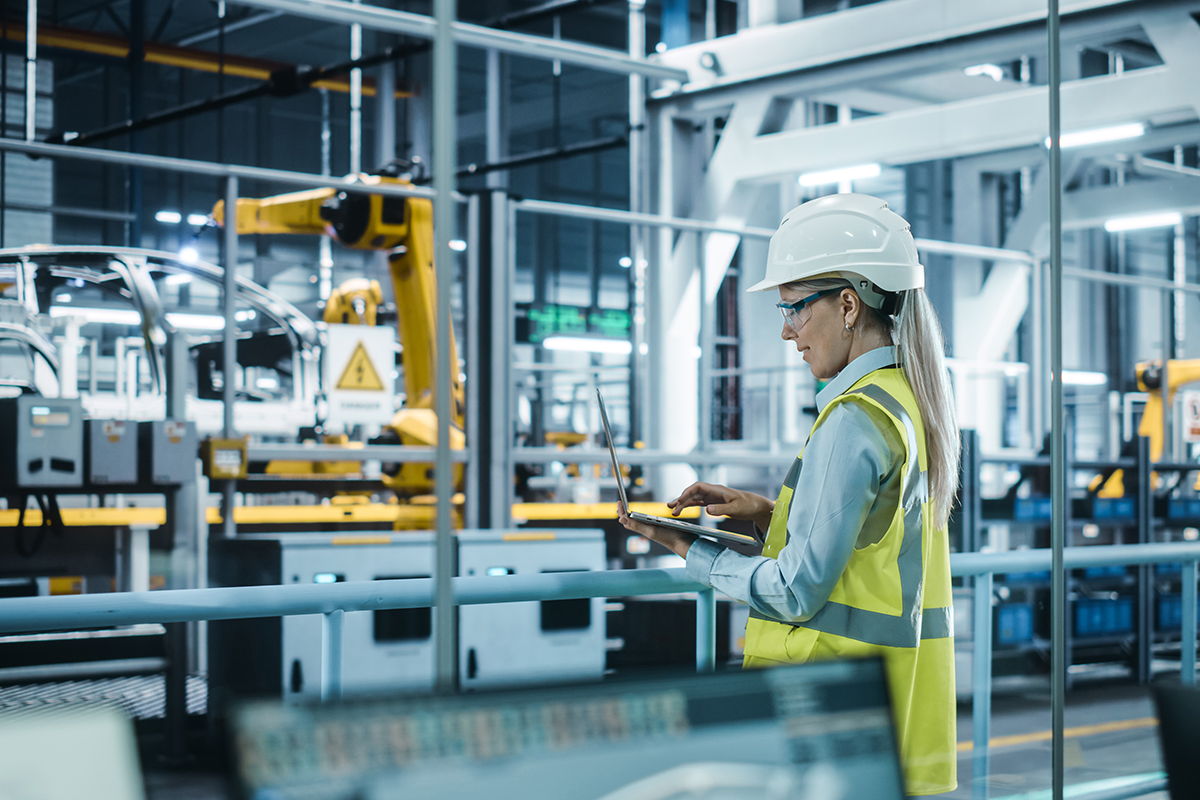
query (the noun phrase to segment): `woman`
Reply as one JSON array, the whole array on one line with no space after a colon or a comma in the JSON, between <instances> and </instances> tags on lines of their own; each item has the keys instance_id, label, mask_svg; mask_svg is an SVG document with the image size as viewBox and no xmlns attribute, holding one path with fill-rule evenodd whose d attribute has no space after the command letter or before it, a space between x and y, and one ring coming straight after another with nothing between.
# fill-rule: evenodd
<instances>
[{"instance_id":1,"label":"woman","mask_svg":"<svg viewBox=\"0 0 1200 800\"><path fill-rule=\"evenodd\" d=\"M622 524L684 556L691 577L751 606L743 663L749 668L830 658L878 655L885 659L907 789L912 796L950 792L956 787L954 663L947 521L958 481L959 439L940 326L923 288L925 276L907 223L878 198L843 193L811 201L789 212L770 242L766 278L749 291L779 291L783 339L794 343L816 378L830 382L817 396L818 417L806 445L793 465L776 500L723 486L695 482L668 504L676 514L691 506L705 506L707 513L751 521L766 534L762 556L748 557L686 534L621 518Z\"/></svg>"}]
</instances>

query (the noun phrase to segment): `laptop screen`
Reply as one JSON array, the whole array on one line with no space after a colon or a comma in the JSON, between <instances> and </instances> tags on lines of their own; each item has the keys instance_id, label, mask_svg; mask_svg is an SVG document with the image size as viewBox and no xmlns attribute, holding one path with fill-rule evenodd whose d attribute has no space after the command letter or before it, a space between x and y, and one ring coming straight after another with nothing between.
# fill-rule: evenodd
<instances>
[{"instance_id":1,"label":"laptop screen","mask_svg":"<svg viewBox=\"0 0 1200 800\"><path fill-rule=\"evenodd\" d=\"M605 432L611 458L614 478L617 484L619 501L621 509L624 513L629 514L629 507L624 486L624 480L619 463L604 400L601 391L597 389L597 396L602 422Z\"/></svg>"},{"instance_id":2,"label":"laptop screen","mask_svg":"<svg viewBox=\"0 0 1200 800\"><path fill-rule=\"evenodd\" d=\"M881 661L856 659L756 670L512 692L305 706L261 702L240 707L233 716L237 778L246 797L288 800L331 798L454 800L616 800L620 798L797 798L901 800L902 784Z\"/></svg>"}]
</instances>

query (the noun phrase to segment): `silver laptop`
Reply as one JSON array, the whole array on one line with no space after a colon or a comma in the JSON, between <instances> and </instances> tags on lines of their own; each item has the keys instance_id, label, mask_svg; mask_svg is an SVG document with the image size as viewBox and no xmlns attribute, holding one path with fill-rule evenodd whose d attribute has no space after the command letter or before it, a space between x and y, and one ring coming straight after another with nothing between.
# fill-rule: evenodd
<instances>
[{"instance_id":1,"label":"silver laptop","mask_svg":"<svg viewBox=\"0 0 1200 800\"><path fill-rule=\"evenodd\" d=\"M599 407L612 462L613 474L617 484L619 503L623 512L632 519L653 525L673 529L698 535L721 544L735 543L743 545L758 546L763 543L757 538L734 532L710 528L678 519L645 514L631 511L628 503L621 471L604 401L601 392L597 389Z\"/></svg>"}]
</instances>

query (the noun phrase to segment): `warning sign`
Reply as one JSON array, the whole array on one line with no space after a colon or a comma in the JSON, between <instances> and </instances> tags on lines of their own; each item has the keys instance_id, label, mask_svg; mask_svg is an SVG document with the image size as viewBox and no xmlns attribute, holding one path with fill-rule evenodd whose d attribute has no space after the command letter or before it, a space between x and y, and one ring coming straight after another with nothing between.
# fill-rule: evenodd
<instances>
[{"instance_id":1,"label":"warning sign","mask_svg":"<svg viewBox=\"0 0 1200 800\"><path fill-rule=\"evenodd\" d=\"M324 354L324 387L329 406L326 418L332 422L347 424L384 424L391 420L395 412L394 387L395 383L396 331L391 327L332 324L328 326L328 346Z\"/></svg>"},{"instance_id":2,"label":"warning sign","mask_svg":"<svg viewBox=\"0 0 1200 800\"><path fill-rule=\"evenodd\" d=\"M1200 442L1200 392L1196 391L1183 392L1183 437L1185 441L1191 443Z\"/></svg>"},{"instance_id":3,"label":"warning sign","mask_svg":"<svg viewBox=\"0 0 1200 800\"><path fill-rule=\"evenodd\" d=\"M363 342L359 341L337 384L336 389L343 390L383 391L384 387L374 366Z\"/></svg>"}]
</instances>

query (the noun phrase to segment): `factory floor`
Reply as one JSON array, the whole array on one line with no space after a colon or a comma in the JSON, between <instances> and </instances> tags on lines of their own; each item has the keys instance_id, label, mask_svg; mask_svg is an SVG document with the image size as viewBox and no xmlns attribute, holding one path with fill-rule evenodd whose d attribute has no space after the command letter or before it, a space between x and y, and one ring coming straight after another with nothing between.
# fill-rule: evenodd
<instances>
[{"instance_id":1,"label":"factory floor","mask_svg":"<svg viewBox=\"0 0 1200 800\"><path fill-rule=\"evenodd\" d=\"M1092 679L1078 682L1067 697L1065 751L1067 796L1085 796L1154 777L1162 770L1153 703L1148 688L1129 684L1129 680ZM993 700L991 762L986 794L978 795L972 779L972 712L969 704L959 707L958 752L959 788L944 797L955 798L987 797L996 800L1046 800L1050 799L1051 759L1049 685L1044 677L1010 680L998 679ZM220 775L194 766L174 771L147 765L147 800L222 800L232 797ZM1167 800L1164 792L1144 796L1153 800Z\"/></svg>"},{"instance_id":2,"label":"factory floor","mask_svg":"<svg viewBox=\"0 0 1200 800\"><path fill-rule=\"evenodd\" d=\"M1131 685L1128 680L1106 680L1102 678L1078 681L1067 697L1065 712L1065 784L1069 797L1110 790L1156 777L1163 770L1153 701L1148 687ZM986 794L979 795L973 782L972 717L970 704L960 706L958 722L958 790L945 796L952 798L986 797L996 800L1049 800L1051 783L1051 713L1048 677L998 680L993 697L989 775ZM1167 800L1166 792L1144 795L1153 800Z\"/></svg>"}]
</instances>

